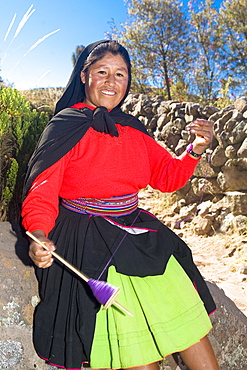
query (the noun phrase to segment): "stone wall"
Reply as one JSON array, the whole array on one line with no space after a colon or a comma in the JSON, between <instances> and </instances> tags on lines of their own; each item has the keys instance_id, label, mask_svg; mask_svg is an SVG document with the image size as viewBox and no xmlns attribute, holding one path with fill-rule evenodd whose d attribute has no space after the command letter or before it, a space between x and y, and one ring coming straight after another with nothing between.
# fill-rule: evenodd
<instances>
[{"instance_id":1,"label":"stone wall","mask_svg":"<svg viewBox=\"0 0 247 370\"><path fill-rule=\"evenodd\" d=\"M195 137L185 129L195 118L203 118L212 121L214 125L214 136L211 147L207 149L197 167L193 176L181 190L177 192L179 200L175 208L178 220L190 218L191 214L196 210L197 219L193 220L195 224L195 232L199 234L211 234L218 229L225 232L239 231L244 234L247 230L247 112L247 97L238 98L232 105L220 110L212 106L203 106L190 102L164 101L161 96L152 97L136 94L129 94L122 108L126 113L130 113L139 118L145 125L150 133L160 144L164 146L174 155L180 155ZM200 200L203 195L203 201Z\"/></svg>"}]
</instances>

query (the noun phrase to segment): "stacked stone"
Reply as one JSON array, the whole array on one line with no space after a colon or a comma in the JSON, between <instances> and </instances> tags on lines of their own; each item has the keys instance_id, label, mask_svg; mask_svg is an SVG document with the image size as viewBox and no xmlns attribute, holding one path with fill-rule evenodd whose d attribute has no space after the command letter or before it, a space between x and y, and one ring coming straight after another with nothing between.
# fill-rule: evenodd
<instances>
[{"instance_id":1,"label":"stacked stone","mask_svg":"<svg viewBox=\"0 0 247 370\"><path fill-rule=\"evenodd\" d=\"M180 155L194 138L193 134L187 131L186 127L197 118L203 118L212 121L214 125L214 136L211 147L203 155L195 171L194 175L182 189L178 191L179 203L176 208L179 213L178 217L191 218L185 210L181 211L182 206L197 205L203 194L203 202L198 209L197 218L193 219L196 233L209 235L219 228L223 231L238 231L244 234L247 230L247 124L247 97L239 98L231 105L221 110L212 106L205 106L191 102L166 101L160 96L150 97L140 94L129 94L123 106L123 110L139 118L145 125L150 133L159 143L167 148L173 155ZM206 208L206 212L201 210Z\"/></svg>"}]
</instances>

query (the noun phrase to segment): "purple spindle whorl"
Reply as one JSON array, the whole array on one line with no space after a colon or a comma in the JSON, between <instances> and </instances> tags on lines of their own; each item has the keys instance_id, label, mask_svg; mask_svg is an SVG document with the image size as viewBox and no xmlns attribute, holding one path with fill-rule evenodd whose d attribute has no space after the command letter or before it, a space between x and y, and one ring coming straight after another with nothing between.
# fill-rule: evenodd
<instances>
[{"instance_id":1,"label":"purple spindle whorl","mask_svg":"<svg viewBox=\"0 0 247 370\"><path fill-rule=\"evenodd\" d=\"M96 299L103 305L105 305L110 299L110 298L120 289L104 281L97 280L93 279L89 279L88 282L87 282L91 289Z\"/></svg>"}]
</instances>

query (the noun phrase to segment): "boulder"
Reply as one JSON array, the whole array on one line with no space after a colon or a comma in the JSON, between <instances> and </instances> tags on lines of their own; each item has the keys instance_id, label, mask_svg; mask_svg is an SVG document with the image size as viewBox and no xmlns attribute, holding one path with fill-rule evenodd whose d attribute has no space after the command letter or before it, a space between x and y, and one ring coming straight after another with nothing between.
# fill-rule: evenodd
<instances>
[{"instance_id":1,"label":"boulder","mask_svg":"<svg viewBox=\"0 0 247 370\"><path fill-rule=\"evenodd\" d=\"M32 340L32 320L34 308L38 301L38 289L31 261L28 256L28 242L22 235L16 224L14 228L7 222L0 222L0 254L1 258L0 277L2 284L0 304L0 369L22 369L27 370L32 369L47 370L48 366L37 355L33 347Z\"/></svg>"},{"instance_id":2,"label":"boulder","mask_svg":"<svg viewBox=\"0 0 247 370\"><path fill-rule=\"evenodd\" d=\"M247 124L245 120L241 120L243 121L237 122L232 131L229 132L229 142L232 144L238 143L243 141L246 137L247 128Z\"/></svg>"},{"instance_id":3,"label":"boulder","mask_svg":"<svg viewBox=\"0 0 247 370\"><path fill-rule=\"evenodd\" d=\"M239 161L234 159L229 159L221 168L221 172L218 174L217 179L218 184L219 184L222 191L242 191L246 190L247 176L247 171L243 166L244 162Z\"/></svg>"},{"instance_id":4,"label":"boulder","mask_svg":"<svg viewBox=\"0 0 247 370\"><path fill-rule=\"evenodd\" d=\"M245 97L241 97L237 99L236 100L234 103L235 108L240 112L243 113L246 111L247 111L247 98Z\"/></svg>"},{"instance_id":5,"label":"boulder","mask_svg":"<svg viewBox=\"0 0 247 370\"><path fill-rule=\"evenodd\" d=\"M234 216L241 215L247 215L247 193L245 192L240 192L237 191L233 192L227 192L225 198L225 205L230 208L231 212Z\"/></svg>"},{"instance_id":6,"label":"boulder","mask_svg":"<svg viewBox=\"0 0 247 370\"><path fill-rule=\"evenodd\" d=\"M212 229L212 220L209 218L199 216L195 216L197 217L194 217L192 222L193 226L193 229L196 235L208 235L212 234L213 230Z\"/></svg>"},{"instance_id":7,"label":"boulder","mask_svg":"<svg viewBox=\"0 0 247 370\"><path fill-rule=\"evenodd\" d=\"M210 157L207 158L206 153L204 153L201 159L197 165L195 170L194 172L194 176L198 177L202 177L202 174L204 174L204 177L207 178L213 178L217 177L217 173L214 168L210 165Z\"/></svg>"},{"instance_id":8,"label":"boulder","mask_svg":"<svg viewBox=\"0 0 247 370\"><path fill-rule=\"evenodd\" d=\"M220 167L224 165L227 160L227 159L224 148L219 146L217 146L214 150L211 156L211 162L210 162L212 166L216 167Z\"/></svg>"},{"instance_id":9,"label":"boulder","mask_svg":"<svg viewBox=\"0 0 247 370\"><path fill-rule=\"evenodd\" d=\"M247 136L242 143L236 154L238 154L236 155L240 158L247 158Z\"/></svg>"}]
</instances>

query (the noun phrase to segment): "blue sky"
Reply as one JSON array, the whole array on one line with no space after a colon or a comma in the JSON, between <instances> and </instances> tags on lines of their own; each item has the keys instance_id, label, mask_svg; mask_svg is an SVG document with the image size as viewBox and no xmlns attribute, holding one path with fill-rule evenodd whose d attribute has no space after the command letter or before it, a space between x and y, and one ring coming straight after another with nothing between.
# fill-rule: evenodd
<instances>
[{"instance_id":1,"label":"blue sky","mask_svg":"<svg viewBox=\"0 0 247 370\"><path fill-rule=\"evenodd\" d=\"M87 45L92 42L105 38L105 32L110 31L109 23L113 18L116 24L126 21L126 8L123 0L25 0L0 0L0 12L1 16L0 29L0 76L19 89L26 89L40 87L65 87L72 69L71 55L77 45ZM24 25L20 23L26 13L27 18ZM18 24L22 27L18 33ZM222 1L216 0L217 4Z\"/></svg>"}]
</instances>

